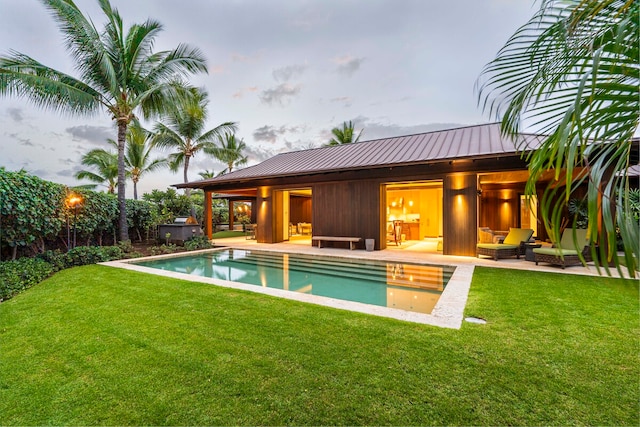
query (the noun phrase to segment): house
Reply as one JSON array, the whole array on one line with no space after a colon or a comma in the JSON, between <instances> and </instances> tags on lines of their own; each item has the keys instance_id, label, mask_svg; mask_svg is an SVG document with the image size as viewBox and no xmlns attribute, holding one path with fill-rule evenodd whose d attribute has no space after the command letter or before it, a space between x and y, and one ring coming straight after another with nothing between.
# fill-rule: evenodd
<instances>
[{"instance_id":1,"label":"house","mask_svg":"<svg viewBox=\"0 0 640 427\"><path fill-rule=\"evenodd\" d=\"M499 123L493 123L452 129L279 154L259 164L210 179L182 184L176 186L202 189L205 193L205 206L210 206L212 193L224 193L228 198L252 202L252 219L256 224L256 240L261 243L276 243L286 241L294 234L309 232L314 235L360 237L359 247L364 248L364 239L375 239L375 250L386 249L389 231L397 220L405 240L438 239L445 255L475 256L478 226L505 231L512 227L534 228L534 234L543 239L547 237L543 226L538 227L536 199L529 205L523 194L528 175L526 159L521 155L540 146L542 135L522 134L516 142L501 135ZM211 237L211 210L205 209L205 233ZM336 246L348 244L344 242L328 242Z\"/></svg>"}]
</instances>

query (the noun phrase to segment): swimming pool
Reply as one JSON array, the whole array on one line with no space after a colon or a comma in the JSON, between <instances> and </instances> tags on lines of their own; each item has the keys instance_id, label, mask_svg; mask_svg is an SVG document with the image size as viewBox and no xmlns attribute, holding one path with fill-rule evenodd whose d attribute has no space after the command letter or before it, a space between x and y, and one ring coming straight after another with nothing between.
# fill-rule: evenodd
<instances>
[{"instance_id":1,"label":"swimming pool","mask_svg":"<svg viewBox=\"0 0 640 427\"><path fill-rule=\"evenodd\" d=\"M455 270L454 266L438 265L429 265L401 262L358 259L227 248L219 250L192 255L133 262L136 265L178 273L184 273L197 276L317 296L427 314L431 313Z\"/></svg>"}]
</instances>

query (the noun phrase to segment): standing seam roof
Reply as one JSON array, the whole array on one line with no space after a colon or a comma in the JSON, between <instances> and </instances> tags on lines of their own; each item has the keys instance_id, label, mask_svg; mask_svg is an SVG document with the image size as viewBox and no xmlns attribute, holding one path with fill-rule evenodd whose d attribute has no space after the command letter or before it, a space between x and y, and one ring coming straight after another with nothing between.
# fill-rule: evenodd
<instances>
[{"instance_id":1,"label":"standing seam roof","mask_svg":"<svg viewBox=\"0 0 640 427\"><path fill-rule=\"evenodd\" d=\"M499 123L493 123L397 137L283 153L277 155L258 164L207 180L198 181L198 184L211 183L218 183L249 179L317 173L364 168L370 168L426 162L444 161L449 159L490 156L513 154L519 151L514 141L501 135ZM536 149L542 141L542 136L529 134L521 137L519 143L524 141L527 150Z\"/></svg>"}]
</instances>

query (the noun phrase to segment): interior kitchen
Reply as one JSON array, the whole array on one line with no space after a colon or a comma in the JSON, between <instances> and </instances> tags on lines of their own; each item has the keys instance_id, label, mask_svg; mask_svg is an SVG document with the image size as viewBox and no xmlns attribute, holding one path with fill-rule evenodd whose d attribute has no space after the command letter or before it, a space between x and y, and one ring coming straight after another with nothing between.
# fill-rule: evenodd
<instances>
[{"instance_id":1,"label":"interior kitchen","mask_svg":"<svg viewBox=\"0 0 640 427\"><path fill-rule=\"evenodd\" d=\"M409 241L420 241L426 239L442 237L442 211L443 191L442 182L414 182L410 183L388 184L386 190L386 224L388 236L392 233L396 226L400 226L402 242Z\"/></svg>"}]
</instances>

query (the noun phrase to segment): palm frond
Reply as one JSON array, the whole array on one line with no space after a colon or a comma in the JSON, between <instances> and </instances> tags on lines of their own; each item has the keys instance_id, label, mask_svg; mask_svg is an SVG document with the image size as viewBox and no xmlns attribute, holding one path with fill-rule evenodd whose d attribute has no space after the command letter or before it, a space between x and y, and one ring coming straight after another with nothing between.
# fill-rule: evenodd
<instances>
[{"instance_id":1,"label":"palm frond","mask_svg":"<svg viewBox=\"0 0 640 427\"><path fill-rule=\"evenodd\" d=\"M638 128L640 107L639 2L626 0L546 0L533 18L516 32L494 60L486 66L477 85L480 105L493 116L501 117L503 132L516 136L527 123L548 136L541 147L528 155L530 178L526 190L528 194L535 194L537 181L545 171L554 170L555 180L546 188L542 220L551 235L557 235L560 228L559 215L576 188L585 184L589 198L589 234L594 246L599 242L600 257L606 270L609 262L617 263L615 236L618 228L622 237L626 258L640 260L640 249L637 244L638 224L629 221L630 211L625 200L630 194L626 175L633 143L632 138ZM631 272L638 261L627 265Z\"/></svg>"},{"instance_id":2,"label":"palm frond","mask_svg":"<svg viewBox=\"0 0 640 427\"><path fill-rule=\"evenodd\" d=\"M97 112L101 105L101 95L92 88L78 79L50 68L27 56L11 50L8 56L0 57L0 95L6 95L27 98L38 107L56 110L74 114L91 114Z\"/></svg>"},{"instance_id":3,"label":"palm frond","mask_svg":"<svg viewBox=\"0 0 640 427\"><path fill-rule=\"evenodd\" d=\"M199 136L196 140L197 142L206 141L214 141L219 138L226 134L235 133L237 130L237 122L225 122L221 124Z\"/></svg>"},{"instance_id":4,"label":"palm frond","mask_svg":"<svg viewBox=\"0 0 640 427\"><path fill-rule=\"evenodd\" d=\"M154 128L155 133L153 137L153 145L161 149L171 149L182 150L185 145L185 142L181 136L174 130L170 128L162 123L157 123Z\"/></svg>"},{"instance_id":5,"label":"palm frond","mask_svg":"<svg viewBox=\"0 0 640 427\"><path fill-rule=\"evenodd\" d=\"M183 152L177 152L169 155L168 160L169 167L172 172L177 172L184 163L185 159L185 156Z\"/></svg>"}]
</instances>

